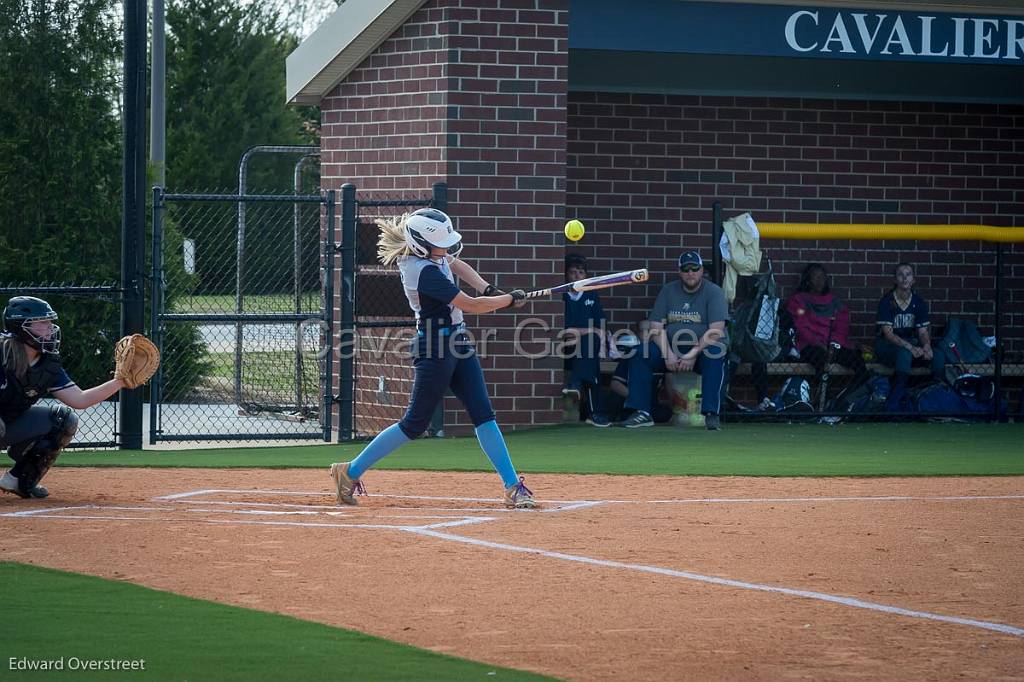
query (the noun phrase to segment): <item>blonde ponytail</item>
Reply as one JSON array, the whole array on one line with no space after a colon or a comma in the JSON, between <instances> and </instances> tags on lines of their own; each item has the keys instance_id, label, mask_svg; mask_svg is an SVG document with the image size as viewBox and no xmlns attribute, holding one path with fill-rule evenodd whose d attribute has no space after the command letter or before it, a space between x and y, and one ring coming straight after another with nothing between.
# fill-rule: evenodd
<instances>
[{"instance_id":1,"label":"blonde ponytail","mask_svg":"<svg viewBox=\"0 0 1024 682\"><path fill-rule=\"evenodd\" d=\"M411 251L405 240L404 225L409 215L408 213L399 217L385 218L377 218L374 223L380 228L380 234L378 240L378 249L377 253L379 261L386 266L394 264L401 257L411 255Z\"/></svg>"}]
</instances>

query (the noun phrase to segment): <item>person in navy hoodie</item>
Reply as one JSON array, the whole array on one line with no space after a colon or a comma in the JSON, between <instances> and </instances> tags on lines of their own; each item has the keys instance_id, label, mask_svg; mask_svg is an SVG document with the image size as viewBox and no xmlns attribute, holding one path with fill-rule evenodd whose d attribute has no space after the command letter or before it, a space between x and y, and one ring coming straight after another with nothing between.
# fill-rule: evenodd
<instances>
[{"instance_id":1,"label":"person in navy hoodie","mask_svg":"<svg viewBox=\"0 0 1024 682\"><path fill-rule=\"evenodd\" d=\"M604 415L600 407L599 384L600 358L604 332L605 317L598 293L593 291L563 293L562 297L565 305L566 357L566 379L563 394L580 401L583 407L586 422L595 426L605 427L611 423ZM586 259L578 254L570 254L565 257L565 275L567 281L573 282L585 279L589 276Z\"/></svg>"}]
</instances>

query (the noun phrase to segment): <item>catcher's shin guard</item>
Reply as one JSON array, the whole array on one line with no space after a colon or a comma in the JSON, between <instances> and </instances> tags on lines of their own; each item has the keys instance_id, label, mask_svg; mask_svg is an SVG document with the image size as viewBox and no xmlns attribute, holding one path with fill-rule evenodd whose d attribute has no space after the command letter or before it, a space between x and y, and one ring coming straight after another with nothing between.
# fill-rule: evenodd
<instances>
[{"instance_id":1,"label":"catcher's shin guard","mask_svg":"<svg viewBox=\"0 0 1024 682\"><path fill-rule=\"evenodd\" d=\"M23 497L29 497L62 451L71 441L77 429L78 417L70 408L62 405L50 407L51 428L49 432L35 441L23 445L11 447L11 454L18 462L18 487Z\"/></svg>"}]
</instances>

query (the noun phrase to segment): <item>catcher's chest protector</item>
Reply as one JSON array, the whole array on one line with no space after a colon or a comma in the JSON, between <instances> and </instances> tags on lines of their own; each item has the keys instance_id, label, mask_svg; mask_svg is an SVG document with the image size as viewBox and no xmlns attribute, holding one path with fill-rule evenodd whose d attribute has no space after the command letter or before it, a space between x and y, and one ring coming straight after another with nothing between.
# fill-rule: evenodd
<instances>
[{"instance_id":1,"label":"catcher's chest protector","mask_svg":"<svg viewBox=\"0 0 1024 682\"><path fill-rule=\"evenodd\" d=\"M59 378L61 371L61 365L58 358L50 354L44 354L36 364L28 368L24 381L20 381L17 377L4 371L0 383L0 417L8 421L16 417L48 394L48 390Z\"/></svg>"}]
</instances>

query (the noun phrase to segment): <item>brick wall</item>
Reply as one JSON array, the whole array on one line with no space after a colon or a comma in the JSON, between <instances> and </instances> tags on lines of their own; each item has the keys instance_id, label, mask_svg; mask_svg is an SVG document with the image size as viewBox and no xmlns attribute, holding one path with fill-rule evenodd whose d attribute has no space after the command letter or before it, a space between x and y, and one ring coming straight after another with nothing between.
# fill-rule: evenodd
<instances>
[{"instance_id":1,"label":"brick wall","mask_svg":"<svg viewBox=\"0 0 1024 682\"><path fill-rule=\"evenodd\" d=\"M338 190L344 183L355 183L362 199L420 198L430 195L431 185L445 176L446 103L448 84L446 40L441 29L447 11L432 4L424 7L324 98L321 104L321 187ZM355 360L356 407L355 433L369 436L399 419L407 400L412 374L410 363L393 351L396 343L384 337L397 329L363 328ZM340 320L339 298L335 302L335 320ZM340 280L335 281L335 291L341 294ZM372 352L370 348L382 348L388 352ZM335 242L341 242L337 224ZM361 265L361 270L375 270ZM365 284L363 276L356 283ZM383 377L384 391L379 390Z\"/></svg>"},{"instance_id":2,"label":"brick wall","mask_svg":"<svg viewBox=\"0 0 1024 682\"><path fill-rule=\"evenodd\" d=\"M449 165L450 204L459 217L459 228L467 237L466 259L504 288L533 289L562 281L560 229L564 220L568 2L544 0L493 0L457 10L458 33L451 36L450 49L458 52L457 63L451 64L452 90L449 101ZM472 328L494 327L497 333L482 362L500 424L513 428L558 422L562 413L554 401L560 394L555 372L543 363L513 353L513 327L528 316L540 319L523 337L529 347L539 347L550 337L544 330L561 324L561 305L549 300L524 308L521 314L498 314L468 320ZM452 399L445 416L464 433L468 420Z\"/></svg>"},{"instance_id":3,"label":"brick wall","mask_svg":"<svg viewBox=\"0 0 1024 682\"><path fill-rule=\"evenodd\" d=\"M560 235L565 199L565 136L567 60L567 0L431 0L322 102L322 183L328 189L352 181L364 197L424 196L435 181L449 184L449 211L468 244L464 256L487 279L504 287L532 288L560 281L562 250ZM523 318L535 314L547 328L560 323L560 305L546 301L518 314L496 314L466 321L473 327L496 328L482 361L499 423L510 428L558 422L556 372L548 366L513 354L513 327ZM392 355L372 361L364 356L360 363L357 414L377 416L357 425L358 432L372 431L399 412L393 405L407 400L408 367ZM464 434L470 430L462 408L451 398L446 403L447 432ZM392 405L376 403L380 375L393 380L388 392ZM546 340L548 334L534 329L525 336Z\"/></svg>"},{"instance_id":4,"label":"brick wall","mask_svg":"<svg viewBox=\"0 0 1024 682\"><path fill-rule=\"evenodd\" d=\"M603 296L613 327L642 319L661 285L674 275L678 251L695 247L710 257L711 204L718 199L726 217L748 210L762 222L969 223L1011 226L1024 224L1024 106L647 95L567 92L567 0L432 0L323 100L322 175L325 189L353 182L363 197L423 197L436 180L449 184L449 209L468 245L465 256L485 277L503 287L535 288L560 282L564 252L588 255L595 273L645 266L655 275L647 287L621 287ZM823 261L853 314L855 338L870 342L876 300L888 288L894 263L904 259L917 264L919 290L932 302L938 318L964 314L992 326L994 247L984 243L785 241L761 244L774 259L784 295L792 292L805 262ZM513 328L529 315L539 320L524 336L529 346L544 345L561 325L561 304L553 301L468 321L473 328L493 327L483 364L500 423L512 428L558 422L559 364L520 357L513 352ZM392 355L360 362L360 413L378 415L358 430L372 432L399 413L408 387L408 364ZM1013 354L1024 354L1024 248L1005 247L1005 325ZM559 232L565 217L578 217L588 225L587 237L578 245L568 245ZM469 424L452 399L446 404L449 433L467 433ZM390 381L383 399L378 377Z\"/></svg>"},{"instance_id":5,"label":"brick wall","mask_svg":"<svg viewBox=\"0 0 1024 682\"><path fill-rule=\"evenodd\" d=\"M648 287L624 287L604 297L613 325L633 323L644 315L661 285L675 274L674 259L683 248L697 247L710 258L711 204L718 199L725 218L748 211L761 222L979 224L1024 227L1024 106L647 95L571 92L569 98L567 211L586 221L588 233L581 245L566 248L590 257L594 271L611 271L647 265L655 273ZM773 260L784 297L794 292L801 268L809 261L823 262L832 276L833 287L851 308L855 340L871 342L877 301L891 285L895 263L904 260L917 264L917 289L931 302L940 322L952 314L977 319L989 335L993 322L995 246L979 242L761 241ZM1015 356L1024 355L1024 247L1005 245L1004 334Z\"/></svg>"}]
</instances>

